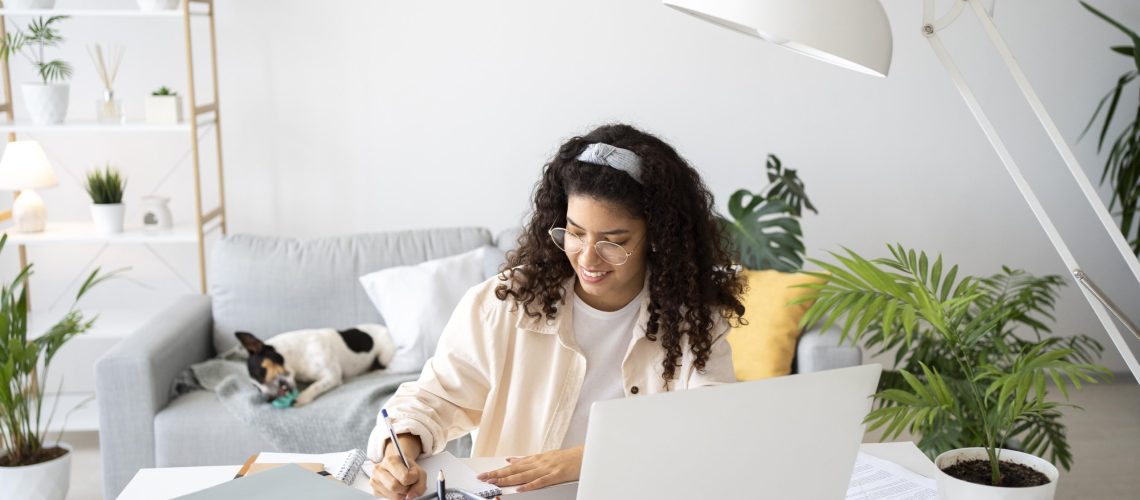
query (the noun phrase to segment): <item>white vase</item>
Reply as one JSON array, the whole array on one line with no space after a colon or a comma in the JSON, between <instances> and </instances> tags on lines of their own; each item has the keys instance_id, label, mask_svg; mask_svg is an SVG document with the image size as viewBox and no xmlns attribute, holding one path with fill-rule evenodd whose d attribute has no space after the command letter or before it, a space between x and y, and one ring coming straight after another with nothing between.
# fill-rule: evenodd
<instances>
[{"instance_id":1,"label":"white vase","mask_svg":"<svg viewBox=\"0 0 1140 500\"><path fill-rule=\"evenodd\" d=\"M180 0L137 0L140 10L145 11L170 10L177 8L180 4Z\"/></svg>"},{"instance_id":2,"label":"white vase","mask_svg":"<svg viewBox=\"0 0 1140 500\"><path fill-rule=\"evenodd\" d=\"M998 450L1001 461L1022 464L1040 472L1049 479L1049 483L1040 486L1019 488L1001 487L978 484L958 479L945 473L942 469L962 461L978 459L989 460L985 448L978 447L952 450L941 454L935 459L935 464L939 471L937 479L940 500L1053 500L1059 475L1057 468L1048 461L1026 453L1004 449Z\"/></svg>"},{"instance_id":3,"label":"white vase","mask_svg":"<svg viewBox=\"0 0 1140 500\"><path fill-rule=\"evenodd\" d=\"M146 97L145 106L146 122L153 124L177 124L182 121L181 104L181 96L155 96L151 95Z\"/></svg>"},{"instance_id":4,"label":"white vase","mask_svg":"<svg viewBox=\"0 0 1140 500\"><path fill-rule=\"evenodd\" d=\"M115 204L91 204L91 211L95 229L98 234L106 236L123 232L123 225L125 209L125 205L121 203Z\"/></svg>"},{"instance_id":5,"label":"white vase","mask_svg":"<svg viewBox=\"0 0 1140 500\"><path fill-rule=\"evenodd\" d=\"M7 9L19 10L30 9L50 9L54 8L55 0L4 0L4 7Z\"/></svg>"},{"instance_id":6,"label":"white vase","mask_svg":"<svg viewBox=\"0 0 1140 500\"><path fill-rule=\"evenodd\" d=\"M144 232L155 233L172 228L172 213L168 206L169 198L162 196L143 196L142 201L143 206L142 225Z\"/></svg>"},{"instance_id":7,"label":"white vase","mask_svg":"<svg viewBox=\"0 0 1140 500\"><path fill-rule=\"evenodd\" d=\"M66 117L69 101L69 83L52 83L46 84L35 82L33 83L23 83L22 89L28 111L32 122L37 125L62 124Z\"/></svg>"},{"instance_id":8,"label":"white vase","mask_svg":"<svg viewBox=\"0 0 1140 500\"><path fill-rule=\"evenodd\" d=\"M64 500L69 487L72 448L63 442L56 445L68 451L62 456L47 462L32 465L15 467L0 467L0 500Z\"/></svg>"}]
</instances>

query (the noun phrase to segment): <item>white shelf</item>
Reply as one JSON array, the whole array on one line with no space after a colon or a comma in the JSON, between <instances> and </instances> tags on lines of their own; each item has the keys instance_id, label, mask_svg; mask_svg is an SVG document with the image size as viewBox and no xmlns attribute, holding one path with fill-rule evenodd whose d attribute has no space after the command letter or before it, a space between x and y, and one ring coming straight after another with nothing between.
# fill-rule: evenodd
<instances>
[{"instance_id":1,"label":"white shelf","mask_svg":"<svg viewBox=\"0 0 1140 500\"><path fill-rule=\"evenodd\" d=\"M54 125L39 125L28 122L0 122L0 132L29 133L62 132L87 132L110 133L122 132L137 133L160 132L166 133L173 132L185 133L190 131L192 125L187 122L176 124L148 124L144 122L129 122L121 124L113 124L101 123L91 120L77 120ZM213 119L209 118L199 122L199 127L213 123Z\"/></svg>"},{"instance_id":2,"label":"white shelf","mask_svg":"<svg viewBox=\"0 0 1140 500\"><path fill-rule=\"evenodd\" d=\"M17 16L40 17L60 16L85 17L130 17L153 18L182 18L182 8L169 10L153 11L146 11L126 9L4 9L0 8L0 16ZM191 16L197 16L208 15L208 10L191 10Z\"/></svg>"},{"instance_id":3,"label":"white shelf","mask_svg":"<svg viewBox=\"0 0 1140 500\"><path fill-rule=\"evenodd\" d=\"M49 222L44 232L38 233L20 233L11 229L4 231L8 236L8 243L28 245L70 243L77 244L96 243L119 244L160 244L197 242L197 235L193 225L189 224L176 225L171 229L153 234L144 232L140 227L126 227L123 233L111 235L103 235L96 233L92 222Z\"/></svg>"}]
</instances>

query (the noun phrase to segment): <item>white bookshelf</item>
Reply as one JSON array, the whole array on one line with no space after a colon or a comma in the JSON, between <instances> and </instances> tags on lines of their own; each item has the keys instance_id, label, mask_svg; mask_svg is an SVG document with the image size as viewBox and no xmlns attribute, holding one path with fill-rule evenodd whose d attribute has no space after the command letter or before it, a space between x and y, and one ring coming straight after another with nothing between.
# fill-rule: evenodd
<instances>
[{"instance_id":1,"label":"white bookshelf","mask_svg":"<svg viewBox=\"0 0 1140 500\"><path fill-rule=\"evenodd\" d=\"M183 17L182 9L155 11L146 11L127 9L6 9L0 8L0 15L15 17L47 17L54 16L89 17L112 17L135 18L179 18ZM189 12L191 16L205 16L209 14L208 10L193 9Z\"/></svg>"},{"instance_id":2,"label":"white bookshelf","mask_svg":"<svg viewBox=\"0 0 1140 500\"><path fill-rule=\"evenodd\" d=\"M175 124L150 124L143 122L129 122L117 124L111 123L100 123L93 120L73 120L61 124L49 125L41 125L28 122L0 122L0 132L25 133L153 133L189 133L191 129L191 124L187 122ZM213 123L212 119L200 119L197 126L202 127Z\"/></svg>"},{"instance_id":3,"label":"white bookshelf","mask_svg":"<svg viewBox=\"0 0 1140 500\"><path fill-rule=\"evenodd\" d=\"M5 21L13 17L27 18L57 16L85 17L94 22L109 22L110 18L177 19L184 42L187 81L179 93L183 98L184 122L175 124L153 124L138 120L122 123L101 123L96 120L71 120L55 125L38 125L14 114L16 95L12 95L12 83L7 59L0 61L0 76L3 80L4 101L0 103L0 134L6 134L10 142L25 134L70 134L75 133L116 135L181 134L189 140L194 183L192 191L194 206L191 216L174 214L178 219L189 222L158 234L148 234L135 227L117 235L97 235L90 223L70 222L49 223L46 231L35 234L9 233L9 242L19 246L20 267L28 264L26 246L82 243L147 245L154 244L181 243L196 245L198 256L198 287L201 293L206 292L205 253L205 237L217 228L222 236L227 233L221 129L221 107L218 101L217 54L213 0L184 0L177 8L170 10L146 11L130 8L99 8L99 2L84 0L82 8L62 8L45 10L0 8L0 34L5 33ZM193 40L199 36L208 41L208 64L197 64L209 73L212 102L202 99L195 79L196 69ZM203 157L216 155L218 201L216 206L203 206L203 184L202 167ZM213 147L208 146L202 132L212 127ZM0 223L11 217L9 212L0 207ZM192 23L192 18L204 19L206 23Z\"/></svg>"},{"instance_id":4,"label":"white bookshelf","mask_svg":"<svg viewBox=\"0 0 1140 500\"><path fill-rule=\"evenodd\" d=\"M125 227L122 233L107 235L96 233L92 222L48 222L44 231L39 233L22 233L11 230L6 231L9 243L28 245L60 244L64 243L81 244L97 243L116 244L152 244L193 243L198 239L193 225L187 224L176 225L170 229L152 233L146 232L140 227Z\"/></svg>"}]
</instances>

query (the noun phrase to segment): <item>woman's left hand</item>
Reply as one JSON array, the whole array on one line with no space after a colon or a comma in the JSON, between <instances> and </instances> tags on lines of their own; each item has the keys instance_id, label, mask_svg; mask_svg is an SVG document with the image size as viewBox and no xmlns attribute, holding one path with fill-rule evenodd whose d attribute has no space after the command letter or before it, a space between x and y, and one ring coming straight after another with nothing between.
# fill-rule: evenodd
<instances>
[{"instance_id":1,"label":"woman's left hand","mask_svg":"<svg viewBox=\"0 0 1140 500\"><path fill-rule=\"evenodd\" d=\"M584 445L573 448L557 450L528 456L507 459L510 465L496 470L479 474L478 479L500 487L522 485L517 491L528 491L556 484L578 480L580 476Z\"/></svg>"}]
</instances>

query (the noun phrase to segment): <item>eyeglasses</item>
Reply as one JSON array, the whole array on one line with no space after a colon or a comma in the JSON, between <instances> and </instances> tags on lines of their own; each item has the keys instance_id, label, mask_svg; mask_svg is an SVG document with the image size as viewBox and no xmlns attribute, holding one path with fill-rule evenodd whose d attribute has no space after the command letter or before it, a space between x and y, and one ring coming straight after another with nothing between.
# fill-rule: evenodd
<instances>
[{"instance_id":1,"label":"eyeglasses","mask_svg":"<svg viewBox=\"0 0 1140 500\"><path fill-rule=\"evenodd\" d=\"M619 266L625 264L633 253L627 250L621 245L608 241L601 240L594 244L595 250L602 260L612 265ZM547 231L556 246L568 254L575 254L581 251L585 247L585 243L581 237L569 232L564 228L552 228Z\"/></svg>"}]
</instances>

